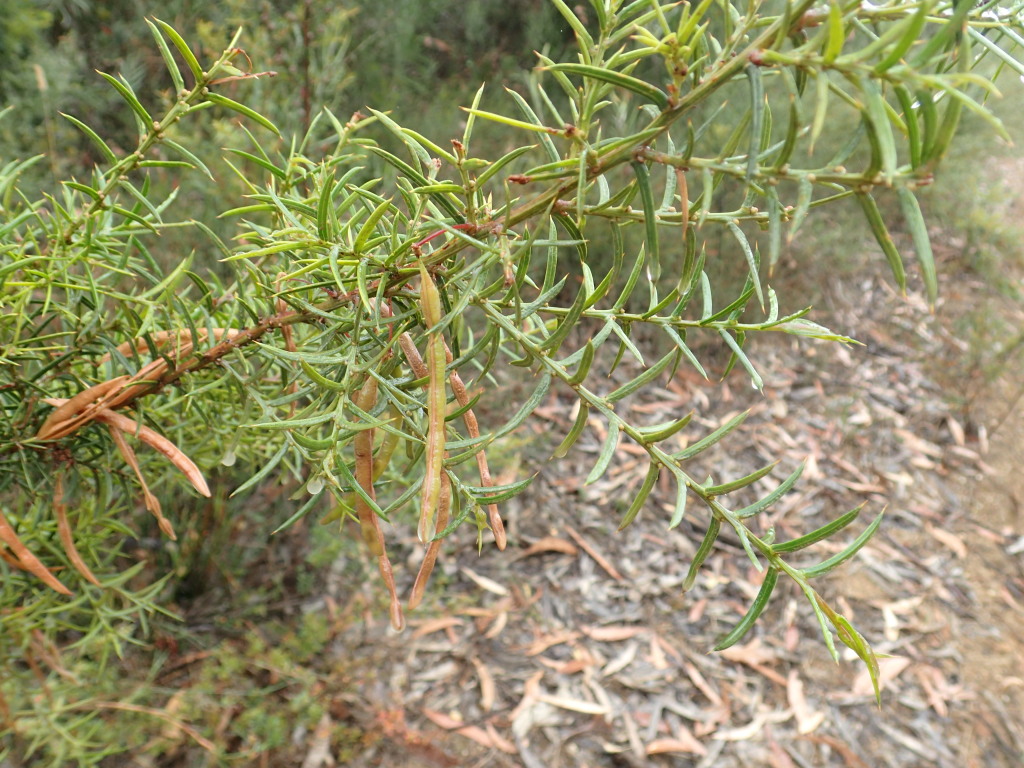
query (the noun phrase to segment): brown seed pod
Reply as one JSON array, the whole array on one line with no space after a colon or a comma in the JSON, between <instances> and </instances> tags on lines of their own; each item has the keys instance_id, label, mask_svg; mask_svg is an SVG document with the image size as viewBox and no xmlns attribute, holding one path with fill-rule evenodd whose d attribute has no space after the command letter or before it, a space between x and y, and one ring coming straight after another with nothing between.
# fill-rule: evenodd
<instances>
[{"instance_id":1,"label":"brown seed pod","mask_svg":"<svg viewBox=\"0 0 1024 768\"><path fill-rule=\"evenodd\" d=\"M145 506L155 517L162 532L172 540L176 540L176 535L172 525L163 515L161 506L158 499L151 493L139 466L136 455L125 439L120 429L112 425L108 426L112 439L125 461L134 471L142 489Z\"/></svg>"},{"instance_id":2,"label":"brown seed pod","mask_svg":"<svg viewBox=\"0 0 1024 768\"><path fill-rule=\"evenodd\" d=\"M152 447L169 459L177 468L183 472L198 492L205 497L211 496L208 486L199 469L190 458L169 440L153 430L125 416L106 409L99 409L93 417L96 421L116 427L122 431L136 436L143 442ZM58 398L45 398L42 402L59 407L70 401Z\"/></svg>"},{"instance_id":3,"label":"brown seed pod","mask_svg":"<svg viewBox=\"0 0 1024 768\"><path fill-rule=\"evenodd\" d=\"M417 379L428 377L427 367L409 333L405 332L399 338L399 344L409 365Z\"/></svg>"},{"instance_id":4,"label":"brown seed pod","mask_svg":"<svg viewBox=\"0 0 1024 768\"><path fill-rule=\"evenodd\" d=\"M169 352L170 356L179 359L192 352L194 342L204 343L209 335L207 330L202 328L196 328L194 339L191 331L187 329L176 331L157 331L149 334L156 347L155 351L150 349L149 345L145 338L140 338L118 345L116 349L124 356L130 355L133 347L140 354L153 354L157 351L164 351L172 342L176 343L175 348ZM213 336L216 341L233 338L242 332L238 329L230 328L213 328ZM109 361L113 355L109 353L100 358L100 363Z\"/></svg>"},{"instance_id":5,"label":"brown seed pod","mask_svg":"<svg viewBox=\"0 0 1024 768\"><path fill-rule=\"evenodd\" d=\"M173 443L169 440L153 430L127 417L109 410L102 410L97 415L97 420L116 427L126 433L135 435L143 442L152 447L169 459L189 480L195 489L204 497L211 497L211 492L201 472L192 460Z\"/></svg>"},{"instance_id":6,"label":"brown seed pod","mask_svg":"<svg viewBox=\"0 0 1024 768\"><path fill-rule=\"evenodd\" d=\"M360 487L369 498L374 498L373 453L374 429L370 428L360 432L354 437L355 463L355 478ZM364 541L372 553L380 558L384 553L384 539L379 520L374 510L360 495L356 494L354 502ZM377 402L377 379L368 374L355 399L356 406L365 412L369 412Z\"/></svg>"},{"instance_id":7,"label":"brown seed pod","mask_svg":"<svg viewBox=\"0 0 1024 768\"><path fill-rule=\"evenodd\" d=\"M86 580L97 586L101 586L98 580L86 564L75 546L74 539L67 515L67 507L63 499L64 494L62 475L58 473L55 480L53 505L58 526L58 533L66 555L73 566Z\"/></svg>"},{"instance_id":8,"label":"brown seed pod","mask_svg":"<svg viewBox=\"0 0 1024 768\"><path fill-rule=\"evenodd\" d=\"M35 436L36 440L56 439L70 433L65 429L75 421L75 417L81 412L85 411L89 406L101 400L109 393L119 388L128 380L128 376L120 376L95 385L77 394L69 399L56 399L43 401L56 406L46 419Z\"/></svg>"},{"instance_id":9,"label":"brown seed pod","mask_svg":"<svg viewBox=\"0 0 1024 768\"><path fill-rule=\"evenodd\" d=\"M55 575L24 545L6 519L0 510L0 541L7 545L19 563L21 568L31 573L41 580L54 590L65 595L72 595L71 591L59 581Z\"/></svg>"},{"instance_id":10,"label":"brown seed pod","mask_svg":"<svg viewBox=\"0 0 1024 768\"><path fill-rule=\"evenodd\" d=\"M676 174L678 190L680 196L682 232L684 244L689 225L689 211L688 188L686 176L684 172L680 169L676 169Z\"/></svg>"},{"instance_id":11,"label":"brown seed pod","mask_svg":"<svg viewBox=\"0 0 1024 768\"><path fill-rule=\"evenodd\" d=\"M444 378L446 359L443 339L439 333L428 332L426 363L428 379L427 404L428 426L425 456L425 473L421 494L421 506L418 529L418 539L425 544L432 536L435 515L439 504L445 447L445 428L446 392ZM439 293L429 273L421 262L421 309L424 321L429 329L441 322L441 309Z\"/></svg>"},{"instance_id":12,"label":"brown seed pod","mask_svg":"<svg viewBox=\"0 0 1024 768\"><path fill-rule=\"evenodd\" d=\"M388 466L400 439L399 434L392 431L384 430L384 437L380 445L377 450L373 460L373 479L375 483L381 477ZM389 410L390 421L394 422L396 418L393 410Z\"/></svg>"},{"instance_id":13,"label":"brown seed pod","mask_svg":"<svg viewBox=\"0 0 1024 768\"><path fill-rule=\"evenodd\" d=\"M389 610L392 627L397 631L402 631L405 626L404 618L400 602L398 598L391 564L385 552L378 557L378 564L380 572L389 592L390 602L390 606Z\"/></svg>"},{"instance_id":14,"label":"brown seed pod","mask_svg":"<svg viewBox=\"0 0 1024 768\"><path fill-rule=\"evenodd\" d=\"M399 339L399 344L410 367L417 378L425 378L429 375L426 363L420 355L409 333L403 333ZM495 504L489 504L487 508L489 521L496 544L500 550L505 550L507 539L499 510ZM467 406L470 400L467 390L457 371L453 370L449 377L453 393L459 405L463 407ZM485 452L481 449L476 456L482 486L489 486L493 484ZM472 409L467 409L462 417L471 438L478 438L480 434L477 420ZM445 343L444 347L446 362L451 363L453 358L449 349Z\"/></svg>"},{"instance_id":15,"label":"brown seed pod","mask_svg":"<svg viewBox=\"0 0 1024 768\"><path fill-rule=\"evenodd\" d=\"M489 523L498 549L503 551L506 547L507 538L499 511L496 504L487 505ZM456 400L463 408L471 402L465 386L458 373L453 369L449 378ZM476 453L476 459L481 480L481 486L488 487L493 485L485 451L482 449ZM480 437L479 425L472 409L467 409L463 415L463 420L470 438L475 439ZM448 362L452 362L452 355L446 344L445 351Z\"/></svg>"},{"instance_id":16,"label":"brown seed pod","mask_svg":"<svg viewBox=\"0 0 1024 768\"><path fill-rule=\"evenodd\" d=\"M422 601L428 581L434 567L441 545L441 540L436 538L429 542L414 583L407 607L412 610L419 606ZM443 472L441 490L435 528L435 537L442 532L447 525L449 519L451 500L451 484L447 474Z\"/></svg>"}]
</instances>

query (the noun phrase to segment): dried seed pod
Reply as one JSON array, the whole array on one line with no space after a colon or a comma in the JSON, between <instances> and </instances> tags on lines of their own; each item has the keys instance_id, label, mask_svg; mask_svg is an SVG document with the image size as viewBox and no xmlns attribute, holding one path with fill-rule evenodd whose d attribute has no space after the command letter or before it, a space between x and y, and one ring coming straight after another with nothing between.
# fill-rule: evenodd
<instances>
[{"instance_id":1,"label":"dried seed pod","mask_svg":"<svg viewBox=\"0 0 1024 768\"><path fill-rule=\"evenodd\" d=\"M198 492L205 497L210 497L211 493L201 472L191 459L169 440L153 430L127 417L106 409L99 409L93 417L96 421L116 427L122 431L136 436L143 442L152 447L169 459L177 468L183 472ZM59 407L70 401L58 398L45 398L42 402Z\"/></svg>"},{"instance_id":2,"label":"dried seed pod","mask_svg":"<svg viewBox=\"0 0 1024 768\"><path fill-rule=\"evenodd\" d=\"M63 399L43 400L48 403L56 406L43 423L34 439L41 440L59 438L69 433L65 431L68 425L75 421L75 417L91 405L101 400L104 396L122 386L128 380L128 376L120 376L95 385L77 394L69 399Z\"/></svg>"},{"instance_id":3,"label":"dried seed pod","mask_svg":"<svg viewBox=\"0 0 1024 768\"><path fill-rule=\"evenodd\" d=\"M429 542L414 583L408 604L410 610L415 609L422 601L428 581L434 567L441 545L441 540L436 538ZM441 533L447 525L450 513L451 499L451 484L447 474L443 472L441 490L435 528L435 536Z\"/></svg>"},{"instance_id":4,"label":"dried seed pod","mask_svg":"<svg viewBox=\"0 0 1024 768\"><path fill-rule=\"evenodd\" d=\"M445 417L446 395L444 376L446 361L443 340L437 332L428 335L426 361L428 380L427 403L428 426L425 456L425 473L421 495L421 506L418 530L418 539L425 544L432 536L434 518L439 503L445 446ZM421 309L428 328L437 324L441 318L439 294L428 272L421 262Z\"/></svg>"},{"instance_id":5,"label":"dried seed pod","mask_svg":"<svg viewBox=\"0 0 1024 768\"><path fill-rule=\"evenodd\" d=\"M167 360L163 358L158 358L145 365L131 377L120 391L112 393L102 401L95 406L113 410L139 397L139 388L146 387L151 388L155 384L160 383L169 370L169 366ZM84 416L91 416L87 412Z\"/></svg>"},{"instance_id":6,"label":"dried seed pod","mask_svg":"<svg viewBox=\"0 0 1024 768\"><path fill-rule=\"evenodd\" d=\"M209 488L201 472L192 460L172 442L153 430L127 417L109 410L102 410L97 415L96 420L116 427L124 432L135 435L143 442L152 447L169 459L189 480L193 486L203 497L211 497Z\"/></svg>"},{"instance_id":7,"label":"dried seed pod","mask_svg":"<svg viewBox=\"0 0 1024 768\"><path fill-rule=\"evenodd\" d=\"M205 342L209 335L206 329L197 327L194 338L191 331L187 329L176 331L157 331L149 334L156 347L156 351L164 351L171 342L177 343L175 349L169 353L172 357L179 359L192 351L194 342ZM117 351L124 356L131 354L133 347L140 354L154 354L145 338L139 338L132 341L122 343L116 347ZM234 328L213 328L213 337L215 341L233 338L243 332ZM109 353L100 358L101 363L109 361L113 355Z\"/></svg>"},{"instance_id":8,"label":"dried seed pod","mask_svg":"<svg viewBox=\"0 0 1024 768\"><path fill-rule=\"evenodd\" d=\"M409 365L417 379L428 377L427 367L424 361L414 343L409 333L402 333L399 339L399 344Z\"/></svg>"},{"instance_id":9,"label":"dried seed pod","mask_svg":"<svg viewBox=\"0 0 1024 768\"><path fill-rule=\"evenodd\" d=\"M426 378L429 374L426 363L420 355L409 333L403 333L399 339L399 344L410 367L417 378ZM500 550L504 550L508 542L499 510L494 503L487 506L489 523L497 545ZM470 399L467 390L458 373L453 370L449 378L456 400L461 407L468 406ZM482 449L476 456L482 486L489 486L493 484L485 453ZM462 416L470 437L477 439L480 435L478 422L472 409L467 409ZM444 344L446 362L450 363L453 359L449 348Z\"/></svg>"},{"instance_id":10,"label":"dried seed pod","mask_svg":"<svg viewBox=\"0 0 1024 768\"><path fill-rule=\"evenodd\" d=\"M394 629L399 632L403 630L405 626L404 618L400 602L398 598L391 564L385 552L378 557L378 564L380 572L389 592L390 600L390 605L389 609L391 624Z\"/></svg>"},{"instance_id":11,"label":"dried seed pod","mask_svg":"<svg viewBox=\"0 0 1024 768\"><path fill-rule=\"evenodd\" d=\"M33 554L24 545L6 519L0 510L0 541L7 545L20 564L20 567L34 575L56 591L65 595L72 595L71 591L59 581L55 575Z\"/></svg>"},{"instance_id":12,"label":"dried seed pod","mask_svg":"<svg viewBox=\"0 0 1024 768\"><path fill-rule=\"evenodd\" d=\"M158 499L151 493L139 466L136 455L131 447L124 438L121 430L114 426L108 425L111 436L121 455L133 470L139 482L143 492L144 505L155 517L162 532L172 540L176 540L176 535L172 525L163 515L161 506Z\"/></svg>"},{"instance_id":13,"label":"dried seed pod","mask_svg":"<svg viewBox=\"0 0 1024 768\"><path fill-rule=\"evenodd\" d=\"M383 474L390 462L392 456L398 444L400 437L398 433L393 431L384 430L384 437L380 445L377 450L373 460L373 479L375 483ZM397 420L393 410L389 410L390 421L393 422Z\"/></svg>"},{"instance_id":14,"label":"dried seed pod","mask_svg":"<svg viewBox=\"0 0 1024 768\"><path fill-rule=\"evenodd\" d=\"M374 498L373 471L373 451L374 429L370 428L360 432L354 437L355 462L355 478L360 487L368 497ZM384 554L384 540L379 520L375 512L362 496L356 494L354 502L364 540L371 552L379 557ZM356 406L365 412L369 412L377 402L377 381L372 375L368 375L356 395L355 402Z\"/></svg>"},{"instance_id":15,"label":"dried seed pod","mask_svg":"<svg viewBox=\"0 0 1024 768\"><path fill-rule=\"evenodd\" d=\"M62 476L58 473L55 480L53 505L58 526L58 533L66 555L73 566L86 580L97 586L101 586L99 581L85 563L75 545L73 536L67 515L67 508L63 498L64 494Z\"/></svg>"},{"instance_id":16,"label":"dried seed pod","mask_svg":"<svg viewBox=\"0 0 1024 768\"><path fill-rule=\"evenodd\" d=\"M503 551L506 547L507 539L500 513L495 503L487 505L489 523L498 549ZM464 407L469 404L470 398L465 386L458 373L453 369L449 378L453 393L459 405ZM476 459L481 480L481 486L488 487L493 484L485 452L482 448L476 455ZM471 407L463 413L463 420L470 438L475 439L480 437L479 425ZM445 344L446 360L451 363L452 357L450 350Z\"/></svg>"},{"instance_id":17,"label":"dried seed pod","mask_svg":"<svg viewBox=\"0 0 1024 768\"><path fill-rule=\"evenodd\" d=\"M18 559L4 548L0 547L0 558L10 566L19 570L25 570L25 568Z\"/></svg>"},{"instance_id":18,"label":"dried seed pod","mask_svg":"<svg viewBox=\"0 0 1024 768\"><path fill-rule=\"evenodd\" d=\"M419 267L421 282L421 311L426 326L428 330L439 324L443 317L439 291L424 263L420 262Z\"/></svg>"},{"instance_id":19,"label":"dried seed pod","mask_svg":"<svg viewBox=\"0 0 1024 768\"><path fill-rule=\"evenodd\" d=\"M684 242L689 226L689 212L688 187L685 173L681 169L676 169L676 173L678 192L680 197L682 233Z\"/></svg>"}]
</instances>

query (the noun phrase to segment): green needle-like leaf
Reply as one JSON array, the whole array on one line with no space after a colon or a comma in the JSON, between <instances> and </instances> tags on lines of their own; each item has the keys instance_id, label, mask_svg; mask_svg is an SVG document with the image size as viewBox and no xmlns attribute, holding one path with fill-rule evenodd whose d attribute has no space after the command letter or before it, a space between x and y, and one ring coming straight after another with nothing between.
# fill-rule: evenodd
<instances>
[{"instance_id":1,"label":"green needle-like leaf","mask_svg":"<svg viewBox=\"0 0 1024 768\"><path fill-rule=\"evenodd\" d=\"M938 290L936 268L929 235L925 221L916 197L909 189L901 188L897 191L903 213L908 225L917 255L929 301L933 306L937 296Z\"/></svg>"},{"instance_id":2,"label":"green needle-like leaf","mask_svg":"<svg viewBox=\"0 0 1024 768\"><path fill-rule=\"evenodd\" d=\"M746 635L763 612L777 583L779 571L775 568L768 568L759 590L752 604L744 616L730 632L715 645L714 650L719 651L724 650L734 645Z\"/></svg>"},{"instance_id":3,"label":"green needle-like leaf","mask_svg":"<svg viewBox=\"0 0 1024 768\"><path fill-rule=\"evenodd\" d=\"M599 67L583 64L563 63L550 66L546 68L555 72L566 72L601 81L623 88L637 94L655 104L659 109L664 110L668 108L669 102L668 96L658 88L644 81L622 73Z\"/></svg>"},{"instance_id":4,"label":"green needle-like leaf","mask_svg":"<svg viewBox=\"0 0 1024 768\"><path fill-rule=\"evenodd\" d=\"M855 540L852 544L839 553L817 565L809 568L803 569L803 573L809 578L821 575L834 569L854 556L872 537L881 523L884 513L883 511L875 519Z\"/></svg>"}]
</instances>

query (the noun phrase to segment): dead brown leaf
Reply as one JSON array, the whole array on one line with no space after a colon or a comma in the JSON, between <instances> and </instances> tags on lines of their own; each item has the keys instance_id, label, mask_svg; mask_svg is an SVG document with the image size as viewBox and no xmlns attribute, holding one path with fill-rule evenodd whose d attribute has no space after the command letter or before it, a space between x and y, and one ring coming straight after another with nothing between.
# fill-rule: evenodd
<instances>
[{"instance_id":1,"label":"dead brown leaf","mask_svg":"<svg viewBox=\"0 0 1024 768\"><path fill-rule=\"evenodd\" d=\"M440 618L427 620L419 623L415 630L411 635L412 639L417 639L433 633L453 627L462 626L464 622L460 619L456 617L442 617Z\"/></svg>"},{"instance_id":2,"label":"dead brown leaf","mask_svg":"<svg viewBox=\"0 0 1024 768\"><path fill-rule=\"evenodd\" d=\"M478 657L474 656L470 660L476 670L477 675L479 682L481 695L480 700L480 707L485 712L489 712L493 709L496 697L496 688L494 678L489 669Z\"/></svg>"},{"instance_id":3,"label":"dead brown leaf","mask_svg":"<svg viewBox=\"0 0 1024 768\"><path fill-rule=\"evenodd\" d=\"M573 555L578 554L578 548L570 542L558 537L550 536L538 540L528 547L517 554L514 559L518 560L524 558L534 555L552 552Z\"/></svg>"},{"instance_id":4,"label":"dead brown leaf","mask_svg":"<svg viewBox=\"0 0 1024 768\"><path fill-rule=\"evenodd\" d=\"M422 713L433 722L446 730L450 730L485 747L498 750L510 754L516 754L516 749L509 741L500 737L493 728L485 729L475 725L463 725L462 721L434 710L423 709Z\"/></svg>"},{"instance_id":5,"label":"dead brown leaf","mask_svg":"<svg viewBox=\"0 0 1024 768\"><path fill-rule=\"evenodd\" d=\"M601 642L617 642L633 638L648 631L645 629L647 628L634 626L603 626L599 627L585 626L580 629L582 629L583 634L592 639Z\"/></svg>"},{"instance_id":6,"label":"dead brown leaf","mask_svg":"<svg viewBox=\"0 0 1024 768\"><path fill-rule=\"evenodd\" d=\"M684 728L680 728L677 737L657 739L648 743L645 750L647 755L674 753L694 754L703 756L707 754L707 748Z\"/></svg>"},{"instance_id":7,"label":"dead brown leaf","mask_svg":"<svg viewBox=\"0 0 1024 768\"><path fill-rule=\"evenodd\" d=\"M791 670L787 682L787 698L797 721L798 731L801 735L810 733L817 729L825 720L825 711L814 710L809 704L804 694L803 683L800 679L797 670Z\"/></svg>"},{"instance_id":8,"label":"dead brown leaf","mask_svg":"<svg viewBox=\"0 0 1024 768\"><path fill-rule=\"evenodd\" d=\"M570 526L566 526L566 531L587 554L604 570L613 578L620 581L624 578L619 572L601 553L581 536L575 529Z\"/></svg>"},{"instance_id":9,"label":"dead brown leaf","mask_svg":"<svg viewBox=\"0 0 1024 768\"><path fill-rule=\"evenodd\" d=\"M953 552L958 557L962 559L967 558L967 548L963 540L955 534L947 530L927 524L926 529L930 535Z\"/></svg>"},{"instance_id":10,"label":"dead brown leaf","mask_svg":"<svg viewBox=\"0 0 1024 768\"><path fill-rule=\"evenodd\" d=\"M562 630L536 639L525 651L527 656L534 656L538 655L551 647L565 643L571 643L580 637L580 632L569 630Z\"/></svg>"}]
</instances>

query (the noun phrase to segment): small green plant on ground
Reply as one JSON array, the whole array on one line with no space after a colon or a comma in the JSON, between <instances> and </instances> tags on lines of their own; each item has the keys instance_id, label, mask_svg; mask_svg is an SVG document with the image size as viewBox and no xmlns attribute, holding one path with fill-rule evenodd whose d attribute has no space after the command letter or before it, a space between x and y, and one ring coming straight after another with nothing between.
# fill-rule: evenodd
<instances>
[{"instance_id":1,"label":"small green plant on ground","mask_svg":"<svg viewBox=\"0 0 1024 768\"><path fill-rule=\"evenodd\" d=\"M901 289L906 269L875 199L882 190L898 198L927 293L934 298L938 280L915 190L930 183L965 110L1005 133L985 104L1000 70L1024 71L1012 54L1021 39L1018 11L937 0L885 4L703 0L692 4L592 0L584 12L551 0L579 43L575 61L545 59L529 93L476 91L459 138L429 138L376 110L343 119L325 108L305 133L281 142L272 119L245 105L234 90L267 73L253 72L236 36L219 59L205 68L176 30L160 20L148 22L177 96L163 114L153 114L124 78L101 73L138 125L138 145L118 152L93 125L65 116L91 141L102 162L35 201L18 193L18 178L37 158L9 162L0 175L2 223L0 494L2 664L37 670L55 642L99 660L137 638L161 585L141 585L121 553L139 499L167 538L175 539L174 514L161 505L162 487L185 480L199 497L211 495L205 476L219 463L253 468L236 495L278 475L302 486L283 528L314 512L340 528L353 519L377 561L396 629L405 619L387 548L391 527L413 525L426 552L407 604L418 605L445 537L466 523L505 548L500 503L527 487L529 477L498 485L492 478L486 450L510 437L556 385L578 400L578 416L555 455L563 456L595 418L607 433L588 482L603 476L621 440L632 441L648 455L647 476L618 523L628 528L663 475L677 488L669 528L698 515L707 529L684 583L691 585L723 528L733 532L764 579L748 612L716 647L727 648L751 629L783 575L805 594L833 657L837 637L863 660L877 686L877 661L867 641L814 590L811 580L850 559L879 527L881 512L842 551L814 565L797 566L793 553L837 535L860 517L860 506L795 540L776 542L757 522L800 478L801 469L770 485L774 462L741 477L696 478L687 463L742 423L742 414L706 436L692 436L689 415L653 426L627 421L615 405L684 365L707 374L691 343L700 334L717 339L756 389L763 383L745 348L751 337L771 332L850 343L799 311L787 313L766 280L810 211L851 197L859 203ZM233 112L245 122L248 144L228 152L248 199L224 200L198 152L174 140L177 125L209 110ZM209 203L238 225L233 242L174 212L174 193L157 197L154 178L189 171L212 179ZM715 286L705 269L704 242L711 232L726 232L744 282L736 294ZM25 703L15 674L4 688L7 727L16 730L28 711L57 727L70 710ZM510 366L521 370L530 392L520 403L502 403L494 373ZM192 253L162 254L160 234L192 227L197 235ZM662 357L648 360L634 339L639 328L654 330L671 344ZM855 128L837 152L824 157L818 140L852 116ZM504 155L478 157L474 134L504 131ZM615 387L606 378L627 358L636 375ZM744 488L757 492L747 504L732 502ZM93 750L68 736L66 749ZM476 419L485 404L493 424Z\"/></svg>"}]
</instances>

